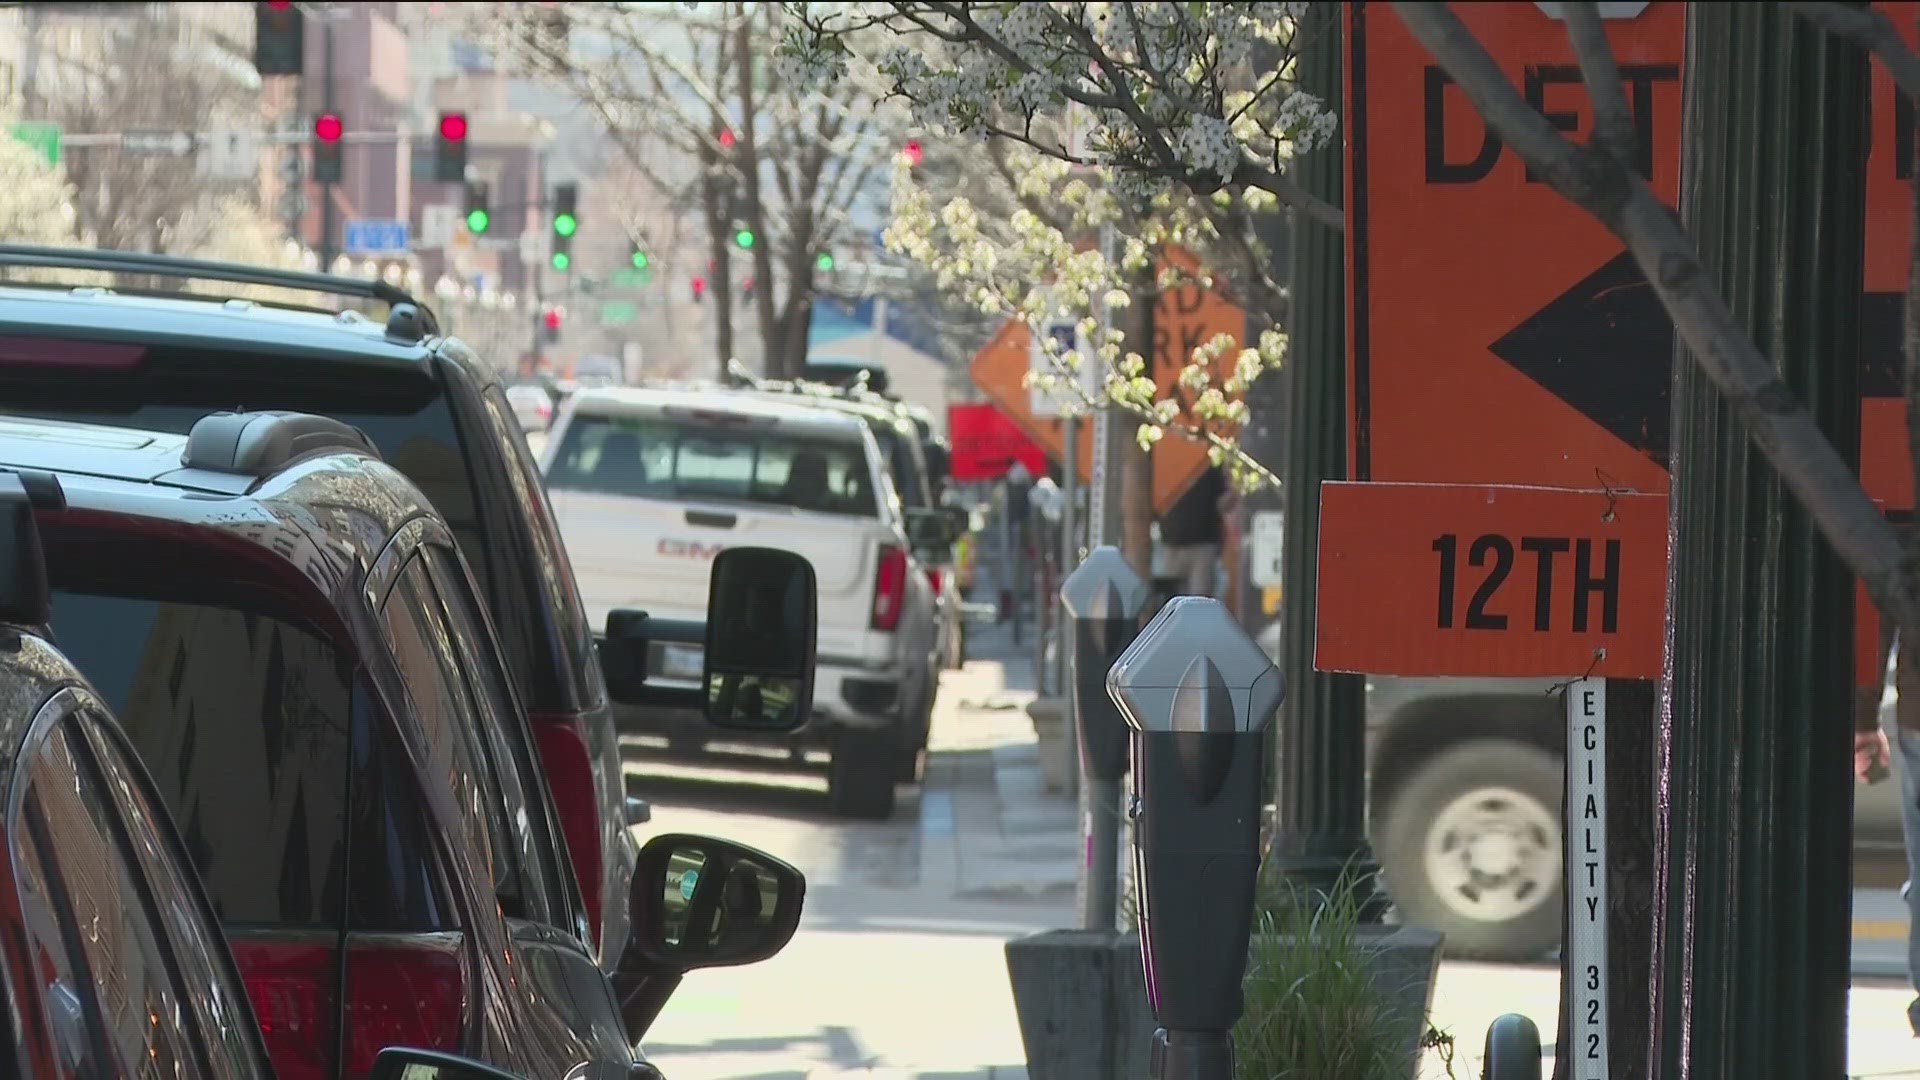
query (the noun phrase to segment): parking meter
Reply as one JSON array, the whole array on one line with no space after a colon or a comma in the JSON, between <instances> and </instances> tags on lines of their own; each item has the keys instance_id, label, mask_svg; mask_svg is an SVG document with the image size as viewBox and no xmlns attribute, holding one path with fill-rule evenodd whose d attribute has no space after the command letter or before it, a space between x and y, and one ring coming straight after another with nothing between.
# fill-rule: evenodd
<instances>
[{"instance_id":1,"label":"parking meter","mask_svg":"<svg viewBox=\"0 0 1920 1080\"><path fill-rule=\"evenodd\" d=\"M1231 1030L1243 1011L1242 993L1260 857L1259 832L1264 728L1283 698L1282 675L1218 600L1188 596L1171 600L1113 665L1106 684L1132 730L1134 854L1141 920L1142 954L1149 1000L1160 1023L1152 1056L1155 1080L1232 1080Z\"/></svg>"},{"instance_id":2,"label":"parking meter","mask_svg":"<svg viewBox=\"0 0 1920 1080\"><path fill-rule=\"evenodd\" d=\"M1107 672L1137 635L1138 619L1148 597L1148 587L1115 546L1098 546L1064 581L1059 592L1072 628L1071 676L1073 708L1086 796L1083 817L1087 867L1082 916L1083 929L1112 930L1118 911L1118 854L1121 806L1120 786L1128 766L1130 731L1106 687Z\"/></svg>"}]
</instances>

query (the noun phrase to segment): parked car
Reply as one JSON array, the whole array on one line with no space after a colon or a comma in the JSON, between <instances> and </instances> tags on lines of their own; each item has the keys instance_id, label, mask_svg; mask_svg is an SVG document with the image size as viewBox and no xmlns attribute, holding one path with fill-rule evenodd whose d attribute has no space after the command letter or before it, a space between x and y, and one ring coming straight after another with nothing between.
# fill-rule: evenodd
<instances>
[{"instance_id":1,"label":"parked car","mask_svg":"<svg viewBox=\"0 0 1920 1080\"><path fill-rule=\"evenodd\" d=\"M631 607L669 618L691 616L705 604L703 565L731 545L760 545L789 549L807 557L819 574L820 644L813 722L796 732L762 738L799 756L812 746L830 749L829 797L836 810L852 815L882 817L891 814L901 760L924 746L926 723L937 681L937 613L932 587L913 567L913 540L871 428L854 416L755 395L720 391L609 388L579 391L563 409L541 461L548 491L575 560L586 608L597 620L615 608ZM701 750L718 735L695 712L650 708L632 713L635 730L664 736L688 750ZM662 645L656 669L669 678L698 679L702 655L697 647Z\"/></svg>"},{"instance_id":2,"label":"parked car","mask_svg":"<svg viewBox=\"0 0 1920 1080\"><path fill-rule=\"evenodd\" d=\"M300 300L331 293L390 305L384 320L198 294L122 295L95 288L0 284L0 412L182 433L209 411L239 407L304 411L332 416L364 431L387 461L414 482L446 519L476 578L531 724L543 773L557 806L604 970L613 970L627 936L626 905L636 854L629 827L645 809L627 798L617 737L591 630L531 454L497 371L456 339L442 335L424 305L385 283L147 255L0 246L0 267L78 268L273 286Z\"/></svg>"},{"instance_id":3,"label":"parked car","mask_svg":"<svg viewBox=\"0 0 1920 1080\"><path fill-rule=\"evenodd\" d=\"M622 989L594 962L588 920L513 683L452 532L413 485L381 460L361 432L321 416L273 412L209 415L181 436L36 420L0 420L0 468L46 470L60 477L66 505L37 511L51 593L51 628L121 723L174 818L231 946L279 1078L367 1076L382 1048L396 1044L475 1057L524 1076L645 1076L627 1002L649 972L642 960L661 960L660 925L640 926L616 977L638 972ZM643 855L628 911L654 912L666 869ZM739 853L735 844L667 838L665 848ZM804 891L795 871L765 859L783 895ZM750 935L779 949L792 932Z\"/></svg>"},{"instance_id":4,"label":"parked car","mask_svg":"<svg viewBox=\"0 0 1920 1080\"><path fill-rule=\"evenodd\" d=\"M860 417L868 424L880 446L891 479L906 515L936 518L945 523L946 539L913 552L935 595L939 636L937 651L942 667L959 668L965 663L965 632L964 599L958 588L954 543L968 528L965 512L945 509L939 500L940 479L925 455L927 447L918 428L899 405L871 393L841 390L823 384L761 380L753 384L754 391ZM901 779L917 779L917 753L910 752L902 763ZM925 749L926 732L920 736L920 749ZM930 721L933 704L930 700L926 718Z\"/></svg>"},{"instance_id":5,"label":"parked car","mask_svg":"<svg viewBox=\"0 0 1920 1080\"><path fill-rule=\"evenodd\" d=\"M515 416L524 432L546 431L550 425L554 409L554 399L544 387L532 383L521 383L505 386L505 394Z\"/></svg>"}]
</instances>

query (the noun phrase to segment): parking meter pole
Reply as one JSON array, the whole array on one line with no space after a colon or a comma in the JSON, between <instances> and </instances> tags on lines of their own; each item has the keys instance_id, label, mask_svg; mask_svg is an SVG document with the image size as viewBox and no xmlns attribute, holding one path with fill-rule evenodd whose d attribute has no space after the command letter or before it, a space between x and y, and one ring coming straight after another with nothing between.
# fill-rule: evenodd
<instances>
[{"instance_id":1,"label":"parking meter pole","mask_svg":"<svg viewBox=\"0 0 1920 1080\"><path fill-rule=\"evenodd\" d=\"M1107 686L1133 733L1135 877L1140 894L1142 952L1150 1003L1161 1025L1153 1040L1152 1064L1155 1080L1233 1080L1231 1031L1243 1011L1242 988L1252 926L1255 886L1260 862L1259 829L1264 729L1284 696L1280 672L1217 599L1180 596L1166 605L1112 667Z\"/></svg>"},{"instance_id":2,"label":"parking meter pole","mask_svg":"<svg viewBox=\"0 0 1920 1080\"><path fill-rule=\"evenodd\" d=\"M1130 732L1119 709L1106 690L1107 673L1136 637L1139 616L1147 599L1148 587L1114 545L1097 546L1062 584L1060 597L1070 633L1073 704L1081 770L1084 859L1080 893L1083 930L1114 930L1119 909L1119 845L1123 813L1121 785L1128 768Z\"/></svg>"}]
</instances>

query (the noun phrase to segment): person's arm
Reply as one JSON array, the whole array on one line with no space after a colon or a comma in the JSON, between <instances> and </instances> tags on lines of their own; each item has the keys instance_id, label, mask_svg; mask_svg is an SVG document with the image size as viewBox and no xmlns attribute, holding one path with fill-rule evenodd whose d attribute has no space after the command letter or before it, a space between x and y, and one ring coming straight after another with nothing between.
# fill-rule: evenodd
<instances>
[{"instance_id":1,"label":"person's arm","mask_svg":"<svg viewBox=\"0 0 1920 1080\"><path fill-rule=\"evenodd\" d=\"M1884 614L1879 619L1876 647L1876 661L1872 673L1874 677L1870 685L1856 688L1855 729L1860 733L1879 731L1879 709L1888 672L1888 666L1897 645L1896 623Z\"/></svg>"}]
</instances>

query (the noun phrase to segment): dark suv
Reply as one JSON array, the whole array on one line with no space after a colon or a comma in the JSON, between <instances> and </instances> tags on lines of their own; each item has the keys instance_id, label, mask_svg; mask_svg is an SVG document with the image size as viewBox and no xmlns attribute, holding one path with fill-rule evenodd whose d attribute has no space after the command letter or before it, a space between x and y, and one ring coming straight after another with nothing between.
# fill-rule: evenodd
<instances>
[{"instance_id":1,"label":"dark suv","mask_svg":"<svg viewBox=\"0 0 1920 1080\"><path fill-rule=\"evenodd\" d=\"M388 307L384 316L175 293L158 296L23 284L0 285L0 412L180 433L209 412L224 409L280 409L330 415L363 431L387 461L414 482L447 521L477 580L531 728L583 896L602 968L611 971L628 936L625 904L636 859L618 742L590 628L539 477L498 373L455 338L442 334L425 306L384 283L154 256L0 245L0 269L26 267L110 271L138 280L207 280L276 289L295 299L328 293Z\"/></svg>"}]
</instances>

